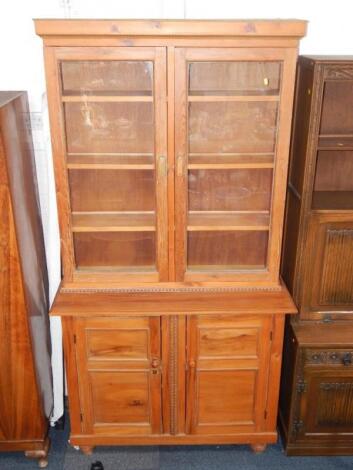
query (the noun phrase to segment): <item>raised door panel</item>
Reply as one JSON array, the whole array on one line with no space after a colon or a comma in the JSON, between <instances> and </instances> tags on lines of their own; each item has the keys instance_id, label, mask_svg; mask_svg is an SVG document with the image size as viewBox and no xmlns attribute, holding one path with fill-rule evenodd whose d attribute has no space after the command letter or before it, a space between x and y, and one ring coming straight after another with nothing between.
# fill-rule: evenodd
<instances>
[{"instance_id":1,"label":"raised door panel","mask_svg":"<svg viewBox=\"0 0 353 470\"><path fill-rule=\"evenodd\" d=\"M167 180L167 131L166 50L162 47L91 47L73 48L54 48L47 52L47 59L55 73L55 80L50 76L49 89L51 108L51 123L54 134L62 133L63 139L54 139L54 151L62 243L64 278L68 282L84 280L111 281L166 281L168 277L168 251Z\"/></svg>"},{"instance_id":2,"label":"raised door panel","mask_svg":"<svg viewBox=\"0 0 353 470\"><path fill-rule=\"evenodd\" d=\"M308 287L303 291L303 316L308 318L321 316L327 314L344 318L351 316L350 311L353 305L353 223L350 214L315 214L311 219L309 230L309 236L306 248L308 262L305 273L305 282Z\"/></svg>"},{"instance_id":3,"label":"raised door panel","mask_svg":"<svg viewBox=\"0 0 353 470\"><path fill-rule=\"evenodd\" d=\"M149 318L143 317L132 319L125 318L101 319L75 319L77 367L78 365L80 405L82 411L84 431L90 434L141 435L159 434L162 428L161 405L161 380L160 317Z\"/></svg>"},{"instance_id":4,"label":"raised door panel","mask_svg":"<svg viewBox=\"0 0 353 470\"><path fill-rule=\"evenodd\" d=\"M176 278L180 281L264 281L277 283L284 203L285 175L287 170L290 121L290 98L293 92L295 51L276 49L261 50L257 49L178 49L176 51L176 92L175 96L176 134L175 162L176 172Z\"/></svg>"},{"instance_id":5,"label":"raised door panel","mask_svg":"<svg viewBox=\"0 0 353 470\"><path fill-rule=\"evenodd\" d=\"M245 317L209 315L200 317L192 316L188 318L187 332L187 407L186 429L189 434L230 434L242 432L252 432L261 431L264 422L267 393L267 385L271 342L270 337L272 320L269 316L261 317L249 316Z\"/></svg>"}]
</instances>

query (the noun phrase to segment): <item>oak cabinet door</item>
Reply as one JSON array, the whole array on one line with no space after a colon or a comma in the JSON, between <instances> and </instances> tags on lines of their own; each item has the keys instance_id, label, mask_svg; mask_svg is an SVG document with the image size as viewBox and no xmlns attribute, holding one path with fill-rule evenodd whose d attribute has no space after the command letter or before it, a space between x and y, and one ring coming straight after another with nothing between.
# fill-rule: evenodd
<instances>
[{"instance_id":1,"label":"oak cabinet door","mask_svg":"<svg viewBox=\"0 0 353 470\"><path fill-rule=\"evenodd\" d=\"M295 56L291 57L282 49L260 50L209 48L177 48L176 53L176 150L176 248L177 252L176 277L178 281L262 281L277 282L281 239L290 125L290 100L293 92L292 75L295 65Z\"/></svg>"},{"instance_id":2,"label":"oak cabinet door","mask_svg":"<svg viewBox=\"0 0 353 470\"><path fill-rule=\"evenodd\" d=\"M343 318L352 318L351 310L353 305L353 223L349 214L341 213L337 214L319 213L313 215L310 223L308 240L306 244L306 251L308 261L304 281L308 288L303 290L303 304L304 316L308 318L319 318L326 314Z\"/></svg>"},{"instance_id":3,"label":"oak cabinet door","mask_svg":"<svg viewBox=\"0 0 353 470\"><path fill-rule=\"evenodd\" d=\"M248 316L247 317L210 315L211 316L189 316L187 327L187 405L186 428L188 433L195 434L229 434L241 432L251 432L260 431L265 418L267 381L270 352L271 316L262 317Z\"/></svg>"},{"instance_id":4,"label":"oak cabinet door","mask_svg":"<svg viewBox=\"0 0 353 470\"><path fill-rule=\"evenodd\" d=\"M298 399L299 403L299 412L293 430L296 441L306 440L331 443L353 438L352 428L353 424L353 383L352 350L317 350L313 351L305 350L306 365L303 376L303 388Z\"/></svg>"},{"instance_id":5,"label":"oak cabinet door","mask_svg":"<svg viewBox=\"0 0 353 470\"><path fill-rule=\"evenodd\" d=\"M75 319L76 343L76 355L78 374L79 392L84 432L92 434L139 435L159 434L162 428L161 411L160 330L160 317L141 317L139 318L85 319Z\"/></svg>"}]
</instances>

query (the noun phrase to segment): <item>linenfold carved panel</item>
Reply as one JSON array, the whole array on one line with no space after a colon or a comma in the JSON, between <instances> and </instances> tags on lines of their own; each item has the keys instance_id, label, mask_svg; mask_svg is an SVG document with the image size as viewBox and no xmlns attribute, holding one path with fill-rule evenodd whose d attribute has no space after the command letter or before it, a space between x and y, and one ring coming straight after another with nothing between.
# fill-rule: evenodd
<instances>
[{"instance_id":1,"label":"linenfold carved panel","mask_svg":"<svg viewBox=\"0 0 353 470\"><path fill-rule=\"evenodd\" d=\"M353 382L321 382L319 389L317 423L320 426L330 427L345 426L351 427L353 423Z\"/></svg>"},{"instance_id":2,"label":"linenfold carved panel","mask_svg":"<svg viewBox=\"0 0 353 470\"><path fill-rule=\"evenodd\" d=\"M320 305L335 304L350 304L353 300L353 229L328 229L326 236L321 287L320 292Z\"/></svg>"}]
</instances>

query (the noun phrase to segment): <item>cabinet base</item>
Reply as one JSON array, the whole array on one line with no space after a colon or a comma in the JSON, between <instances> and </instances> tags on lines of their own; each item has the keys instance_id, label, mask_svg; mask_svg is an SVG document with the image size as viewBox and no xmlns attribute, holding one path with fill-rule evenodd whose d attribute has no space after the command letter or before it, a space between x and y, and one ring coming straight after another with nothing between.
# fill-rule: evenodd
<instances>
[{"instance_id":1,"label":"cabinet base","mask_svg":"<svg viewBox=\"0 0 353 470\"><path fill-rule=\"evenodd\" d=\"M261 452L265 450L267 444L272 444L277 442L277 432L270 432L268 433L262 433L230 435L187 435L183 434L172 436L173 435L135 436L113 436L73 435L70 436L70 444L73 446L79 446L82 452L90 454L95 446L122 446L129 445L133 446L144 445L206 445L213 444L217 445L226 444L249 444L255 452Z\"/></svg>"}]
</instances>

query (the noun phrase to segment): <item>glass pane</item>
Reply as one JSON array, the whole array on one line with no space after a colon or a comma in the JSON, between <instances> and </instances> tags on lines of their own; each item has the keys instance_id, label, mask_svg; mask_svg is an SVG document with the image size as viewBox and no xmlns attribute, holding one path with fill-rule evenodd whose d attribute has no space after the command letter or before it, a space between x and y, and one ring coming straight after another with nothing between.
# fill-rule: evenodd
<instances>
[{"instance_id":1,"label":"glass pane","mask_svg":"<svg viewBox=\"0 0 353 470\"><path fill-rule=\"evenodd\" d=\"M137 272L156 271L156 226L154 98L153 93L153 63L149 61L65 61L61 62L62 94L66 134L67 161L76 269Z\"/></svg>"},{"instance_id":2,"label":"glass pane","mask_svg":"<svg viewBox=\"0 0 353 470\"><path fill-rule=\"evenodd\" d=\"M267 265L267 255L270 227L270 217L278 119L279 99L281 84L281 62L220 61L190 62L188 72L188 183L187 248L187 269L197 271L203 270L211 273L215 270L233 272L244 270L264 270Z\"/></svg>"},{"instance_id":3,"label":"glass pane","mask_svg":"<svg viewBox=\"0 0 353 470\"><path fill-rule=\"evenodd\" d=\"M92 232L88 233L74 233L74 247L76 259L76 264L78 268L93 268L91 267L106 268L112 267L119 268L131 268L150 269L154 267L155 263L155 232Z\"/></svg>"},{"instance_id":4,"label":"glass pane","mask_svg":"<svg viewBox=\"0 0 353 470\"><path fill-rule=\"evenodd\" d=\"M222 153L241 152L274 152L276 135L278 102L193 102L189 104L189 153L203 153L218 152Z\"/></svg>"},{"instance_id":5,"label":"glass pane","mask_svg":"<svg viewBox=\"0 0 353 470\"><path fill-rule=\"evenodd\" d=\"M232 270L251 269L264 269L266 264L268 237L268 232L264 231L193 231L188 233L188 257L187 261L189 269Z\"/></svg>"},{"instance_id":6,"label":"glass pane","mask_svg":"<svg viewBox=\"0 0 353 470\"><path fill-rule=\"evenodd\" d=\"M313 209L353 209L353 151L337 150L318 151L313 200Z\"/></svg>"},{"instance_id":7,"label":"glass pane","mask_svg":"<svg viewBox=\"0 0 353 470\"><path fill-rule=\"evenodd\" d=\"M144 170L69 170L69 179L71 199L71 207L72 211L152 211L155 209L154 180L154 171Z\"/></svg>"},{"instance_id":8,"label":"glass pane","mask_svg":"<svg viewBox=\"0 0 353 470\"><path fill-rule=\"evenodd\" d=\"M324 87L323 105L321 123L320 134L338 135L345 134L353 136L353 87L351 81L326 81Z\"/></svg>"},{"instance_id":9,"label":"glass pane","mask_svg":"<svg viewBox=\"0 0 353 470\"><path fill-rule=\"evenodd\" d=\"M61 61L62 86L63 94L67 95L74 94L104 93L117 94L152 95L152 78L153 66L152 62L141 61Z\"/></svg>"},{"instance_id":10,"label":"glass pane","mask_svg":"<svg viewBox=\"0 0 353 470\"><path fill-rule=\"evenodd\" d=\"M268 169L244 169L239 170L190 170L188 179L189 183L189 211L243 211L247 210L256 211L269 211L271 199L272 177L272 170Z\"/></svg>"},{"instance_id":11,"label":"glass pane","mask_svg":"<svg viewBox=\"0 0 353 470\"><path fill-rule=\"evenodd\" d=\"M190 63L189 68L189 87L190 95L225 94L244 94L249 93L254 94L258 93L279 94L281 67L279 62L247 62L243 61L237 62L219 62L198 62Z\"/></svg>"},{"instance_id":12,"label":"glass pane","mask_svg":"<svg viewBox=\"0 0 353 470\"><path fill-rule=\"evenodd\" d=\"M67 149L68 153L152 153L154 149L154 122L153 103L135 102L91 102L83 101L79 103L65 103L64 107L66 127Z\"/></svg>"}]
</instances>

